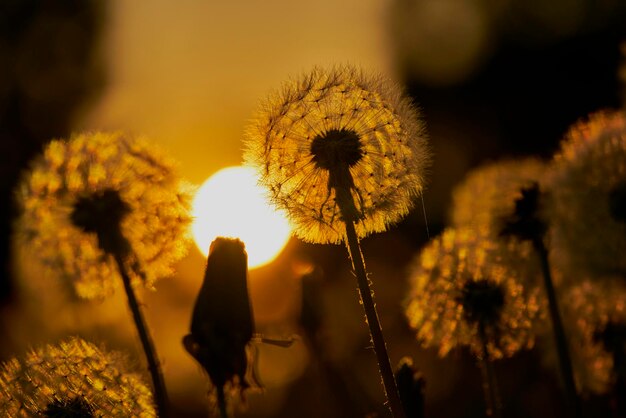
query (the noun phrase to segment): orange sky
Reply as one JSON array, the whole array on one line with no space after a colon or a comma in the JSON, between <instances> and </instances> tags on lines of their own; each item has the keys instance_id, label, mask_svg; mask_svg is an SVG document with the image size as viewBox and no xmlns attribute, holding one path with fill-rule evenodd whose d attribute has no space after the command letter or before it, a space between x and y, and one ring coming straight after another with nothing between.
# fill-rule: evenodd
<instances>
[{"instance_id":1,"label":"orange sky","mask_svg":"<svg viewBox=\"0 0 626 418\"><path fill-rule=\"evenodd\" d=\"M122 129L147 136L160 144L181 162L182 175L198 184L220 168L241 163L241 136L246 123L260 99L291 75L297 75L315 65L349 62L387 73L391 67L391 56L386 27L386 3L369 0L318 0L304 3L291 0L243 1L233 2L186 0L174 2L159 0L148 2L133 2L115 0L110 2L108 31L105 35L105 51L109 67L109 86L87 120L87 127L94 129Z\"/></svg>"}]
</instances>

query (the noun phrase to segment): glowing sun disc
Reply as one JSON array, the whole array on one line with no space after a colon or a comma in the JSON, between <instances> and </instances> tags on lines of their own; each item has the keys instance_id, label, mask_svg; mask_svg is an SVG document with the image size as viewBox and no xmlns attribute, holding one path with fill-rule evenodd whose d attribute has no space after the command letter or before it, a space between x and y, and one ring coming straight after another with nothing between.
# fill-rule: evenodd
<instances>
[{"instance_id":1,"label":"glowing sun disc","mask_svg":"<svg viewBox=\"0 0 626 418\"><path fill-rule=\"evenodd\" d=\"M197 246L206 257L211 242L218 236L239 238L244 242L248 256L249 268L259 267L270 262L277 257L285 246L290 236L291 230L284 215L269 205L263 191L258 185L254 169L248 167L236 166L220 170L203 183L194 196L192 233Z\"/></svg>"}]
</instances>

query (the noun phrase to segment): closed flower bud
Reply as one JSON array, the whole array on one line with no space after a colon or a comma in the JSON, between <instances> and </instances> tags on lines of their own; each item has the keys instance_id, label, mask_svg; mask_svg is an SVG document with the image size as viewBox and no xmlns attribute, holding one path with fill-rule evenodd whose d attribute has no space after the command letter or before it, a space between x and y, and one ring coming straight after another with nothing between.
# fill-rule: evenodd
<instances>
[{"instance_id":1,"label":"closed flower bud","mask_svg":"<svg viewBox=\"0 0 626 418\"><path fill-rule=\"evenodd\" d=\"M254 326L247 285L247 255L241 240L217 237L210 246L203 283L195 304L191 321L191 333L184 337L183 343L188 352L195 358L208 374L211 381L218 391L223 391L225 386L242 391L251 385L246 376L249 363L247 348L253 336Z\"/></svg>"}]
</instances>

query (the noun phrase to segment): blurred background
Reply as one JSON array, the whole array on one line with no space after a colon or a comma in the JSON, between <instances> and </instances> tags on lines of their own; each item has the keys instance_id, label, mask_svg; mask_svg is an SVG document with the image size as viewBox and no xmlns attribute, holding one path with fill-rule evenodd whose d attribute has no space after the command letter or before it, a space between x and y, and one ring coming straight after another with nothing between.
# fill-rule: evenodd
<instances>
[{"instance_id":1,"label":"blurred background","mask_svg":"<svg viewBox=\"0 0 626 418\"><path fill-rule=\"evenodd\" d=\"M95 305L77 303L62 295L51 278L12 244L11 229L16 213L12 197L21 172L48 141L85 129L119 129L150 138L179 162L182 176L197 185L222 168L241 164L242 132L260 100L287 79L315 66L349 62L384 74L403 84L424 114L434 158L424 199L427 224L419 202L405 220L387 232L364 239L363 249L374 284L379 312L393 364L409 354L424 376L427 417L483 416L484 406L479 371L469 352L460 348L444 359L418 347L403 315L402 303L407 287L406 266L429 237L441 231L446 222L451 189L474 166L501 158L529 155L550 156L570 124L594 110L620 107L623 99L626 31L626 3L620 0L385 0L361 0L301 2L282 0L223 2L176 1L129 2L120 0L3 0L0 4L0 294L1 360L23 352L30 347L76 333L111 347L132 351L138 365L143 362L122 294ZM304 244L293 237L274 262L250 272L250 291L258 331L270 337L303 336L289 349L263 345L258 346L258 371L266 390L247 396L247 408L236 411L239 417L363 417L374 412L386 417L375 362L345 247ZM144 295L146 312L165 370L165 376L177 417L207 416L208 380L179 343L188 330L193 303L202 280L205 257L193 246L173 277L157 283L157 291ZM558 378L534 350L496 364L507 417L564 417ZM608 413L607 398L587 397L585 407L601 416Z\"/></svg>"}]
</instances>

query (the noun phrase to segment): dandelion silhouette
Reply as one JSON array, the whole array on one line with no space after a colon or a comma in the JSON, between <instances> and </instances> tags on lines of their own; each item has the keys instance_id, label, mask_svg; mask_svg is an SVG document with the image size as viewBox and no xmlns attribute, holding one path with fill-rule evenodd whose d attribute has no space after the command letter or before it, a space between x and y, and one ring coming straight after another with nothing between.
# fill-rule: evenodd
<instances>
[{"instance_id":1,"label":"dandelion silhouette","mask_svg":"<svg viewBox=\"0 0 626 418\"><path fill-rule=\"evenodd\" d=\"M117 285L116 277L121 277L133 317L147 360L154 386L159 416L167 417L167 396L155 349L133 288L142 282L151 287L155 279L171 272L171 265L183 255L186 230L190 218L188 214L190 196L174 173L172 164L144 142L130 139L118 133L77 134L68 141L54 140L45 150L43 156L33 162L31 171L22 183L18 199L24 211L19 223L20 236L51 269L69 280L78 296L86 298L103 297L110 293Z\"/></svg>"},{"instance_id":2,"label":"dandelion silhouette","mask_svg":"<svg viewBox=\"0 0 626 418\"><path fill-rule=\"evenodd\" d=\"M425 347L438 346L440 355L444 356L456 345L468 345L480 361L486 398L488 415L499 415L501 407L491 360L512 356L521 349L533 347L534 341L532 325L539 311L537 289L526 289L521 285L518 272L498 259L499 249L498 244L478 235L474 229L447 229L438 237L430 241L415 260L410 275L412 285L407 303L406 313L410 326L415 330L418 341Z\"/></svg>"},{"instance_id":3,"label":"dandelion silhouette","mask_svg":"<svg viewBox=\"0 0 626 418\"><path fill-rule=\"evenodd\" d=\"M87 417L120 416L151 418L156 416L151 392L136 373L129 372L122 355L114 352L105 352L93 344L78 338L73 338L57 344L36 349L27 354L23 360L15 358L8 361L0 369L0 415L8 417L29 417L33 416L86 418Z\"/></svg>"},{"instance_id":4,"label":"dandelion silhouette","mask_svg":"<svg viewBox=\"0 0 626 418\"><path fill-rule=\"evenodd\" d=\"M249 382L246 375L249 370L249 361L248 346L254 335L254 324L247 286L247 256L243 242L238 239L218 237L211 243L203 282L194 307L191 323L191 333L183 338L183 345L205 370L216 389L217 402L222 417L227 418L226 392L229 387L231 392L243 392L252 385L259 386L256 381Z\"/></svg>"},{"instance_id":5,"label":"dandelion silhouette","mask_svg":"<svg viewBox=\"0 0 626 418\"><path fill-rule=\"evenodd\" d=\"M266 186L273 202L286 211L294 227L295 234L306 241L321 243L345 242L351 257L390 408L395 417L404 417L374 303L358 240L373 232L380 232L406 215L424 186L424 172L429 160L423 126L415 109L396 87L378 77L368 76L353 67L336 67L329 70L316 69L299 79L285 85L281 93L270 99L259 112L247 132L246 147L246 161L259 169L262 184Z\"/></svg>"}]
</instances>

